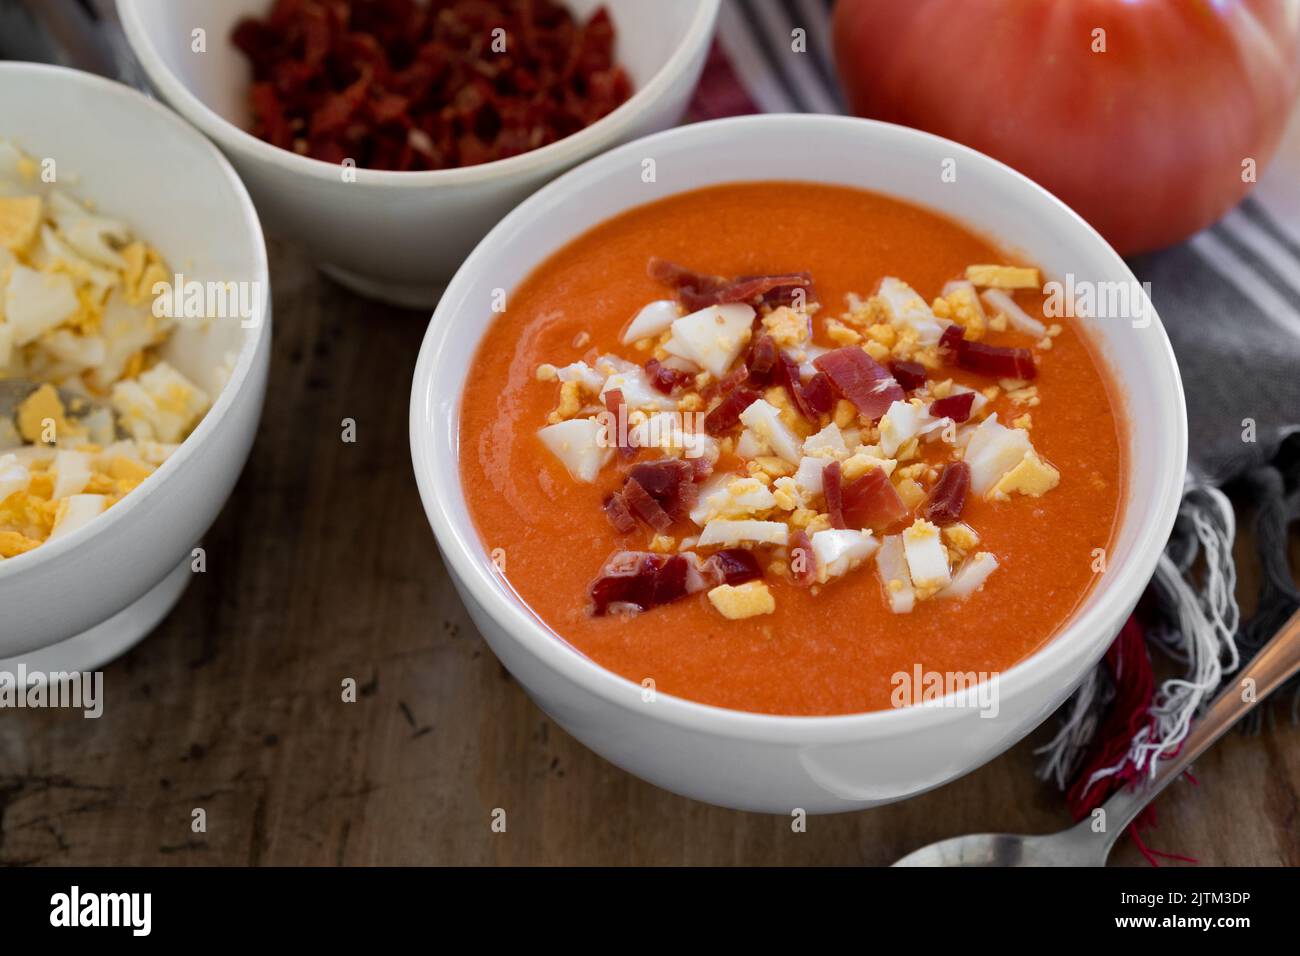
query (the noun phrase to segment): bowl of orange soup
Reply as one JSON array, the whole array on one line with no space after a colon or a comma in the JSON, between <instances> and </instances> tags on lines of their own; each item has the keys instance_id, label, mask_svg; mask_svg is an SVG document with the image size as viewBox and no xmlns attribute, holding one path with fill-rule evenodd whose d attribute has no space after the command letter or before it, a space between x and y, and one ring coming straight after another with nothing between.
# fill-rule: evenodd
<instances>
[{"instance_id":1,"label":"bowl of orange soup","mask_svg":"<svg viewBox=\"0 0 1300 956\"><path fill-rule=\"evenodd\" d=\"M698 124L639 140L586 163L525 201L485 238L454 278L431 321L414 378L410 424L414 466L427 512L449 571L476 624L503 663L557 723L615 764L670 790L723 806L780 813L848 811L900 799L942 784L992 758L1045 720L1098 661L1149 580L1176 515L1186 458L1186 424L1179 372L1159 318L1123 261L1085 222L1040 187L996 161L941 138L890 125L840 117L766 115Z\"/></svg>"}]
</instances>

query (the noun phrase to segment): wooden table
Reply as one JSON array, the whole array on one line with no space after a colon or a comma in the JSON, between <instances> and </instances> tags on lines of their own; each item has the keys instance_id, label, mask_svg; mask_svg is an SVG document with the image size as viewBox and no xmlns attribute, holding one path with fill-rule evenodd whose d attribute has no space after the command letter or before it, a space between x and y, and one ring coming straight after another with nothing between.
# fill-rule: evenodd
<instances>
[{"instance_id":1,"label":"wooden table","mask_svg":"<svg viewBox=\"0 0 1300 956\"><path fill-rule=\"evenodd\" d=\"M979 771L923 797L868 812L810 819L805 833L793 833L789 819L717 809L667 793L619 771L568 736L538 710L481 641L448 581L418 499L406 441L409 385L426 317L362 301L317 275L294 250L274 245L274 357L266 409L256 447L232 499L207 537L207 572L196 576L175 612L151 637L104 672L105 714L97 721L66 711L0 711L0 864L882 864L936 838L982 830L1046 832L1068 823L1062 798L1034 777L1032 748L1047 736L1044 729ZM1300 729L1281 719L1267 735L1229 737L1196 766L1199 785L1180 781L1159 801L1160 827L1148 835L1152 847L1189 854L1208 864L1300 864ZM1111 858L1119 864L1143 863L1127 840ZM341 682L351 676L360 687L356 703L341 702ZM356 419L357 442L341 441L343 418ZM492 832L493 809L507 810L507 833ZM206 811L206 833L191 832L194 809Z\"/></svg>"}]
</instances>

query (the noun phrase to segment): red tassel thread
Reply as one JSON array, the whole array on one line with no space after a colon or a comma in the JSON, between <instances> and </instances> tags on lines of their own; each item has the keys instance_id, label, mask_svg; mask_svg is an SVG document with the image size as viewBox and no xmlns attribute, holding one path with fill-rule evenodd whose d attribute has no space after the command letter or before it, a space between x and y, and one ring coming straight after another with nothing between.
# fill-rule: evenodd
<instances>
[{"instance_id":1,"label":"red tassel thread","mask_svg":"<svg viewBox=\"0 0 1300 956\"><path fill-rule=\"evenodd\" d=\"M1149 713L1155 690L1154 676L1143 630L1134 614L1127 621L1105 655L1105 661L1115 688L1115 696L1073 784L1066 793L1073 820L1082 820L1121 787L1138 783L1146 778L1147 772L1136 767L1128 756L1132 739L1145 727L1154 729L1154 717ZM1152 867L1160 865L1157 857L1195 863L1194 858L1147 848L1139 831L1156 825L1154 806L1148 805L1128 827L1128 834ZM1093 780L1094 773L1118 765L1115 773Z\"/></svg>"}]
</instances>

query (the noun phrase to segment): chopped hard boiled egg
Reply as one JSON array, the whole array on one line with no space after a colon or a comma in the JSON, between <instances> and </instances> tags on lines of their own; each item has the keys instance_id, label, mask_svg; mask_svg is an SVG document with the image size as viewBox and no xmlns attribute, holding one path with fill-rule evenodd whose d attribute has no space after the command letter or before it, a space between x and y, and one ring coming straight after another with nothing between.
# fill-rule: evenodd
<instances>
[{"instance_id":1,"label":"chopped hard boiled egg","mask_svg":"<svg viewBox=\"0 0 1300 956\"><path fill-rule=\"evenodd\" d=\"M996 558L988 552L979 552L967 560L953 576L951 583L938 592L936 598L945 598L964 599L983 587L986 580L998 566Z\"/></svg>"},{"instance_id":2,"label":"chopped hard boiled egg","mask_svg":"<svg viewBox=\"0 0 1300 956\"><path fill-rule=\"evenodd\" d=\"M80 307L73 279L68 274L40 272L22 265L15 265L10 268L4 295L4 320L11 330L13 345L25 345L69 319Z\"/></svg>"},{"instance_id":3,"label":"chopped hard boiled egg","mask_svg":"<svg viewBox=\"0 0 1300 956\"><path fill-rule=\"evenodd\" d=\"M915 333L918 342L923 345L933 345L938 343L944 329L934 315L929 305L910 285L894 277L885 277L881 282L878 294L886 309L891 324L897 328L906 328Z\"/></svg>"},{"instance_id":4,"label":"chopped hard boiled egg","mask_svg":"<svg viewBox=\"0 0 1300 956\"><path fill-rule=\"evenodd\" d=\"M61 503L54 522L53 528L47 540L54 541L81 528L104 511L107 505L107 497L96 494L77 494L64 499Z\"/></svg>"},{"instance_id":5,"label":"chopped hard boiled egg","mask_svg":"<svg viewBox=\"0 0 1300 956\"><path fill-rule=\"evenodd\" d=\"M755 312L751 306L741 303L710 306L671 322L672 337L663 347L670 353L693 362L716 377L722 378L750 341L751 327Z\"/></svg>"},{"instance_id":6,"label":"chopped hard boiled egg","mask_svg":"<svg viewBox=\"0 0 1300 956\"><path fill-rule=\"evenodd\" d=\"M948 584L951 578L946 550L943 546L938 527L925 519L918 519L902 533L904 551L913 588L924 591L933 591Z\"/></svg>"},{"instance_id":7,"label":"chopped hard boiled egg","mask_svg":"<svg viewBox=\"0 0 1300 956\"><path fill-rule=\"evenodd\" d=\"M634 361L606 352L586 329L572 340L572 348L588 350L583 360L537 366L536 379L558 390L559 400L538 436L577 481L602 484L586 496L598 498L619 547L591 586L591 614L633 613L699 595L730 621L774 612L779 586L798 586L801 602L841 578L871 588L867 566L873 562L888 610L902 615L935 598L964 599L980 590L999 563L964 518L982 521L983 513L963 512L972 494L994 502L1046 493L1061 481L1058 471L1035 452L1026 408L1040 405L1034 365L1019 361L1026 348L1001 345L1001 333L1049 335L1006 291L1037 284L1037 270L977 265L947 282L931 302L903 280L886 276L869 299L848 294L846 311L813 324L826 304L775 292L794 276L748 277L744 301L715 305L682 315L683 306L668 299L647 303L618 334L618 342L642 354ZM115 389L114 398L125 422L143 421L141 436L161 435L152 407L162 386L181 409L185 384L159 365ZM57 469L60 491L75 497L86 474L73 457ZM600 474L616 457L606 418L617 403L627 418L616 469ZM84 359L86 352L58 343L65 362ZM994 402L1013 423L1010 428L989 412ZM978 390L960 382L981 376L988 379ZM689 309L702 299L680 294ZM93 246L77 247L98 263ZM84 490L98 490L92 476Z\"/></svg>"},{"instance_id":8,"label":"chopped hard boiled egg","mask_svg":"<svg viewBox=\"0 0 1300 956\"><path fill-rule=\"evenodd\" d=\"M174 321L153 315L154 284L172 277L158 253L133 237L125 223L93 212L73 197L36 179L37 164L10 143L0 141L0 379L35 383L10 416L0 421L0 558L12 558L72 532L118 502L145 479L174 452L210 406L209 396L177 369L160 360L157 349L168 340Z\"/></svg>"},{"instance_id":9,"label":"chopped hard boiled egg","mask_svg":"<svg viewBox=\"0 0 1300 956\"><path fill-rule=\"evenodd\" d=\"M681 314L676 302L669 300L657 300L646 305L638 312L621 337L622 344L628 345L645 338L656 337L668 330Z\"/></svg>"},{"instance_id":10,"label":"chopped hard boiled egg","mask_svg":"<svg viewBox=\"0 0 1300 956\"><path fill-rule=\"evenodd\" d=\"M698 542L701 547L734 547L743 543L766 544L785 546L788 540L788 526L783 521L743 520L719 519L709 520L705 525Z\"/></svg>"},{"instance_id":11,"label":"chopped hard boiled egg","mask_svg":"<svg viewBox=\"0 0 1300 956\"><path fill-rule=\"evenodd\" d=\"M613 457L614 450L608 443L602 444L605 428L595 418L585 419L574 419L549 425L539 430L538 435L546 447L556 456L575 479L586 483L594 482L599 472Z\"/></svg>"},{"instance_id":12,"label":"chopped hard boiled egg","mask_svg":"<svg viewBox=\"0 0 1300 956\"><path fill-rule=\"evenodd\" d=\"M1030 289L1039 287L1039 271L1035 268L985 264L975 264L967 267L965 274L967 280L975 286L1006 289Z\"/></svg>"},{"instance_id":13,"label":"chopped hard boiled egg","mask_svg":"<svg viewBox=\"0 0 1300 956\"><path fill-rule=\"evenodd\" d=\"M973 431L966 446L964 459L971 468L971 489L975 494L986 495L1004 475L1021 462L1032 447L1028 434L1024 429L1008 428L999 423L994 412Z\"/></svg>"},{"instance_id":14,"label":"chopped hard boiled egg","mask_svg":"<svg viewBox=\"0 0 1300 956\"><path fill-rule=\"evenodd\" d=\"M188 434L209 406L208 396L178 371L163 361L135 379L119 382L113 388L112 403L119 416L121 426L137 439L176 442Z\"/></svg>"},{"instance_id":15,"label":"chopped hard boiled egg","mask_svg":"<svg viewBox=\"0 0 1300 956\"><path fill-rule=\"evenodd\" d=\"M893 613L909 613L914 609L916 594L911 580L902 535L894 535L885 537L876 553L876 564L886 598Z\"/></svg>"},{"instance_id":16,"label":"chopped hard boiled egg","mask_svg":"<svg viewBox=\"0 0 1300 956\"><path fill-rule=\"evenodd\" d=\"M812 550L816 560L818 583L825 583L832 578L842 576L862 563L876 551L878 543L868 531L828 529L814 533L811 537Z\"/></svg>"},{"instance_id":17,"label":"chopped hard boiled egg","mask_svg":"<svg viewBox=\"0 0 1300 956\"><path fill-rule=\"evenodd\" d=\"M779 457L793 464L797 464L801 458L801 443L797 437L780 418L780 411L773 405L763 399L758 399L748 406L740 415L740 420L754 435L757 440Z\"/></svg>"},{"instance_id":18,"label":"chopped hard boiled egg","mask_svg":"<svg viewBox=\"0 0 1300 956\"><path fill-rule=\"evenodd\" d=\"M715 587L708 592L708 600L723 616L730 620L737 620L775 612L775 599L765 583L759 579L735 586L724 584Z\"/></svg>"}]
</instances>

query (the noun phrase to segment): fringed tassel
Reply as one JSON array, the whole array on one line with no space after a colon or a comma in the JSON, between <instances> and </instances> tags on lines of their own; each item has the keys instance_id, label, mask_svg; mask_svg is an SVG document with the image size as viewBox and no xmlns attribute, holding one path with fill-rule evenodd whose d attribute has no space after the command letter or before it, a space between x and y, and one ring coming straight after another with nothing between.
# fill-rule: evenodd
<instances>
[{"instance_id":1,"label":"fringed tassel","mask_svg":"<svg viewBox=\"0 0 1300 956\"><path fill-rule=\"evenodd\" d=\"M1232 547L1235 536L1235 518L1230 502L1220 489L1191 482L1180 509L1179 524L1190 531L1183 559L1177 565L1168 553L1162 554L1152 586L1164 613L1164 623L1153 630L1152 639L1171 657L1186 664L1186 676L1164 681L1151 707L1154 722L1135 736L1131 753L1132 763L1153 775L1161 757L1175 752L1185 737L1195 714L1217 689L1225 673L1235 671L1241 662L1235 640L1241 617L1235 595L1236 576Z\"/></svg>"},{"instance_id":2,"label":"fringed tassel","mask_svg":"<svg viewBox=\"0 0 1300 956\"><path fill-rule=\"evenodd\" d=\"M1066 790L1079 769L1090 746L1094 739L1103 716L1115 696L1114 683L1108 678L1105 666L1098 666L1089 673L1067 703L1058 731L1051 741L1035 750L1035 755L1045 755L1036 773L1040 779L1053 781L1060 790Z\"/></svg>"},{"instance_id":3,"label":"fringed tassel","mask_svg":"<svg viewBox=\"0 0 1300 956\"><path fill-rule=\"evenodd\" d=\"M1140 769L1131 759L1134 739L1150 731L1155 719L1151 711L1154 692L1154 680L1145 635L1137 619L1134 615L1126 622L1119 635L1107 652L1102 665L1112 688L1112 703L1072 784L1067 791L1067 798L1074 820L1081 819L1117 789L1140 775Z\"/></svg>"},{"instance_id":4,"label":"fringed tassel","mask_svg":"<svg viewBox=\"0 0 1300 956\"><path fill-rule=\"evenodd\" d=\"M1222 491L1189 477L1173 538L1160 560L1149 596L1154 596L1160 612L1156 624L1147 635L1134 615L1125 625L1096 671L1087 677L1065 709L1061 726L1053 740L1037 752L1045 756L1038 773L1066 790L1072 814L1080 820L1118 788L1154 773L1160 758L1177 753L1195 714L1217 689L1224 675L1239 666L1236 637L1241 615L1235 597L1236 574L1231 552L1237 523L1230 503ZM1185 675L1165 681L1156 690L1146 637L1185 667ZM1154 813L1143 813L1130 831L1140 849L1153 866L1160 854L1145 847L1136 830L1154 823Z\"/></svg>"},{"instance_id":5,"label":"fringed tassel","mask_svg":"<svg viewBox=\"0 0 1300 956\"><path fill-rule=\"evenodd\" d=\"M1185 664L1185 675L1165 681L1149 702L1144 702L1142 716L1121 714L1119 719L1134 726L1128 748L1107 767L1094 768L1090 776L1120 774L1126 765L1151 775L1161 757L1174 752L1186 735L1194 714L1217 688L1225 672L1234 670L1240 664L1235 640L1240 617L1235 595L1236 573L1231 554L1236 525L1230 502L1220 490L1189 478L1173 539L1158 565L1151 593L1157 598L1162 618L1150 631L1151 640L1173 658ZM1105 695L1098 692L1098 673L1087 678L1067 707L1060 732L1039 753L1046 754L1039 775L1053 779L1063 788L1098 726L1098 708L1105 705ZM1117 698L1112 709L1112 719L1124 702ZM1125 640L1123 631L1107 657ZM1131 620L1126 628L1138 626Z\"/></svg>"},{"instance_id":6,"label":"fringed tassel","mask_svg":"<svg viewBox=\"0 0 1300 956\"><path fill-rule=\"evenodd\" d=\"M1145 773L1133 760L1133 741L1153 732L1157 719L1152 710L1155 693L1154 677L1146 637L1136 615L1128 620L1107 652L1102 667L1108 676L1111 704L1067 793L1067 798L1073 819L1080 821L1119 789L1139 781ZM1156 824L1155 807L1148 806L1130 825L1128 833L1138 850L1152 866L1158 866L1161 858L1196 863L1193 858L1153 849L1144 842L1141 831Z\"/></svg>"}]
</instances>

